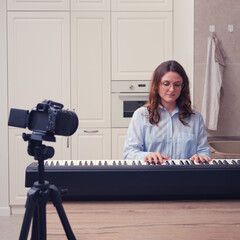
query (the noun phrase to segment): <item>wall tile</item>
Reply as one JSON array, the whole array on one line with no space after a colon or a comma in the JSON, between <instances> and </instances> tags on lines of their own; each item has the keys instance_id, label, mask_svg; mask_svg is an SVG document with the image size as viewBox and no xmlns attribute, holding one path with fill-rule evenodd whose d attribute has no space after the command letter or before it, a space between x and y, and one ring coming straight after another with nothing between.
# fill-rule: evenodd
<instances>
[{"instance_id":1,"label":"wall tile","mask_svg":"<svg viewBox=\"0 0 240 240\"><path fill-rule=\"evenodd\" d=\"M216 30L216 34L222 45L227 56L226 61L226 65L224 73L223 85L224 93L220 109L218 131L208 131L208 134L214 136L240 136L240 123L239 125L240 115L238 109L240 109L240 51L240 13L240 0L195 0L195 48L194 52L195 56L195 61L194 65L195 69L194 76L195 85L194 96L194 100L197 110L201 112L202 98L204 86L206 65L207 49L207 39L211 34L209 31L209 25L215 25ZM228 32L227 28L228 24L234 25L234 32L232 33Z\"/></svg>"}]
</instances>

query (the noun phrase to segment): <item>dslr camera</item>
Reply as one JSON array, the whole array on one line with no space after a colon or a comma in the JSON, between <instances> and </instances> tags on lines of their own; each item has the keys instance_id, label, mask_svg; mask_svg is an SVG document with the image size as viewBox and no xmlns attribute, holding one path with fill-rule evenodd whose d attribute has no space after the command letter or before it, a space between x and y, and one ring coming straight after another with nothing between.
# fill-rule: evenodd
<instances>
[{"instance_id":1,"label":"dslr camera","mask_svg":"<svg viewBox=\"0 0 240 240\"><path fill-rule=\"evenodd\" d=\"M11 108L10 113L8 125L10 126L22 128L27 128L35 133L39 135L44 136L43 140L52 141L50 139L56 135L66 136L70 136L77 130L78 126L78 118L75 112L70 111L66 110L63 110L63 105L59 103L49 100L45 100L41 103L40 103L30 111L26 110Z\"/></svg>"}]
</instances>

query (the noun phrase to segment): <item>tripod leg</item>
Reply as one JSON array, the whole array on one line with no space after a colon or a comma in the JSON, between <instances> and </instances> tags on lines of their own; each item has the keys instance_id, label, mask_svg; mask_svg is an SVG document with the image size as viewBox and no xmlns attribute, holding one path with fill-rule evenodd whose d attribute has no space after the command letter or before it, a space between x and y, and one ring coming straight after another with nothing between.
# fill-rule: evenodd
<instances>
[{"instance_id":1,"label":"tripod leg","mask_svg":"<svg viewBox=\"0 0 240 240\"><path fill-rule=\"evenodd\" d=\"M33 215L32 233L31 240L45 240L46 238L46 202L44 199L40 199L40 200L37 205L35 209L34 216Z\"/></svg>"},{"instance_id":2,"label":"tripod leg","mask_svg":"<svg viewBox=\"0 0 240 240\"><path fill-rule=\"evenodd\" d=\"M36 205L33 217L32 229L32 233L31 240L38 239L39 239L39 205Z\"/></svg>"},{"instance_id":3,"label":"tripod leg","mask_svg":"<svg viewBox=\"0 0 240 240\"><path fill-rule=\"evenodd\" d=\"M28 235L30 226L34 211L35 211L36 207L36 202L38 193L38 189L33 188L29 190L28 193L27 199L25 207L26 208L24 217L20 234L19 240L27 240Z\"/></svg>"},{"instance_id":4,"label":"tripod leg","mask_svg":"<svg viewBox=\"0 0 240 240\"><path fill-rule=\"evenodd\" d=\"M54 205L57 210L59 216L63 227L67 236L68 240L76 240L76 239L70 225L63 207L61 197L56 186L52 185L49 186L50 193L50 197Z\"/></svg>"},{"instance_id":5,"label":"tripod leg","mask_svg":"<svg viewBox=\"0 0 240 240\"><path fill-rule=\"evenodd\" d=\"M44 199L39 203L39 216L40 226L39 224L40 230L40 238L41 240L45 240L46 238L46 205L47 201L48 200Z\"/></svg>"}]
</instances>

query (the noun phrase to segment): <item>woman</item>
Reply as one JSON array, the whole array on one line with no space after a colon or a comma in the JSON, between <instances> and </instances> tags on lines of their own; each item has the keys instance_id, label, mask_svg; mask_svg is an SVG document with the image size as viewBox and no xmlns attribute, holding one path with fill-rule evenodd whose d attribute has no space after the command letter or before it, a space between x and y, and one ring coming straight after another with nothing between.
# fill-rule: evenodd
<instances>
[{"instance_id":1,"label":"woman","mask_svg":"<svg viewBox=\"0 0 240 240\"><path fill-rule=\"evenodd\" d=\"M202 116L196 111L192 109L191 105L189 85L189 80L182 66L177 61L168 61L159 65L154 72L148 102L142 107L136 110L134 113L129 126L124 147L124 159L131 159L148 161L151 163L162 163L166 160L171 159L189 159L198 162L211 161L211 155L207 140L207 136L205 127Z\"/></svg>"}]
</instances>

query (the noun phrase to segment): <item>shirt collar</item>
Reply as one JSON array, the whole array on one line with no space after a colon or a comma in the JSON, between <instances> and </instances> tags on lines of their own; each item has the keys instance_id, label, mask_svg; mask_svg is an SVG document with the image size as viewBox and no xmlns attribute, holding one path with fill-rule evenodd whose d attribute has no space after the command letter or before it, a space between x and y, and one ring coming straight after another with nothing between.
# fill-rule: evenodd
<instances>
[{"instance_id":1,"label":"shirt collar","mask_svg":"<svg viewBox=\"0 0 240 240\"><path fill-rule=\"evenodd\" d=\"M171 115L172 116L173 116L181 111L179 109L176 105L176 107L173 111ZM165 110L168 111L160 104L159 108L162 110Z\"/></svg>"}]
</instances>

